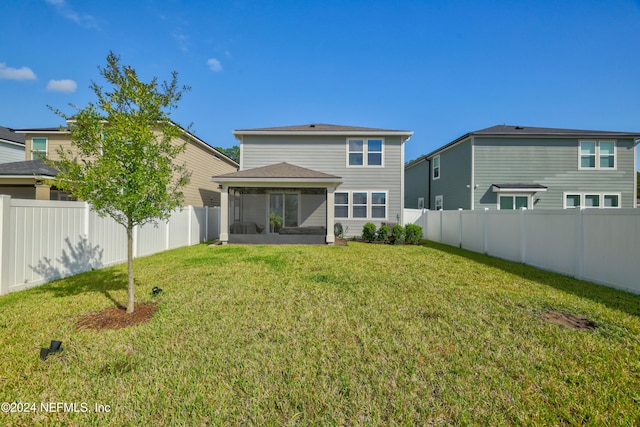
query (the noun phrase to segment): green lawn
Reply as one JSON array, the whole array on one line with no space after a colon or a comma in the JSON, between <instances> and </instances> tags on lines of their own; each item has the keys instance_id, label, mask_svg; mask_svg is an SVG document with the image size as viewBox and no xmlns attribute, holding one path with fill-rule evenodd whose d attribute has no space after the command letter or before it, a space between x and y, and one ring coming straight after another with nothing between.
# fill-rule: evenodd
<instances>
[{"instance_id":1,"label":"green lawn","mask_svg":"<svg viewBox=\"0 0 640 427\"><path fill-rule=\"evenodd\" d=\"M640 297L520 265L430 243L425 246L397 246L351 243L347 247L301 246L194 246L136 260L138 302L157 301L160 307L149 323L115 331L78 331L74 324L82 316L126 301L126 265L92 272L0 298L0 402L36 402L37 413L0 413L0 425L451 425L640 425ZM591 331L572 330L541 320L548 310L561 310L592 319L599 327ZM83 403L90 412L43 413L39 402ZM63 340L64 352L39 361L39 347L47 347L51 339ZM94 413L95 405L109 405L109 413ZM153 285L165 289L158 297L150 296Z\"/></svg>"}]
</instances>

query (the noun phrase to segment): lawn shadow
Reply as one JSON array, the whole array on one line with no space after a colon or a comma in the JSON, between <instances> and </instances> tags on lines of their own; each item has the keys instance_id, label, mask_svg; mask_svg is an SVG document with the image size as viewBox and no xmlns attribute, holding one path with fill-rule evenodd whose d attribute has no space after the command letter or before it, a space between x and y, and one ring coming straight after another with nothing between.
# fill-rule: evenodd
<instances>
[{"instance_id":1,"label":"lawn shadow","mask_svg":"<svg viewBox=\"0 0 640 427\"><path fill-rule=\"evenodd\" d=\"M451 246L429 241L425 241L423 246L453 255L462 257L481 264L499 269L507 273L519 276L525 279L535 281L543 285L552 287L558 290L605 305L610 308L623 311L631 315L640 317L640 296L629 292L577 279L570 276L560 274L519 263L513 262Z\"/></svg>"},{"instance_id":2,"label":"lawn shadow","mask_svg":"<svg viewBox=\"0 0 640 427\"><path fill-rule=\"evenodd\" d=\"M113 271L113 269L103 269L102 259L104 250L99 245L93 246L88 242L87 238L81 236L77 244L73 245L69 238L64 239L67 247L62 251L62 255L53 262L51 258L43 257L36 266L28 265L32 270L41 276L48 282L52 282L58 279L65 278L64 282L52 283L47 286L37 286L34 290L48 293L53 292L55 297L62 297L81 294L88 292L100 292L117 306L122 306L113 296L110 292L126 288L127 278L124 273Z\"/></svg>"}]
</instances>

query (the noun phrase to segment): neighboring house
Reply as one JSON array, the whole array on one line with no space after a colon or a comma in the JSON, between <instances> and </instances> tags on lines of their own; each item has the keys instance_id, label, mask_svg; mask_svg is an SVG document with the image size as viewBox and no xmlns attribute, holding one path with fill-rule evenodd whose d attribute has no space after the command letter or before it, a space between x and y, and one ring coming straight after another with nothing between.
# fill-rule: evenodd
<instances>
[{"instance_id":1,"label":"neighboring house","mask_svg":"<svg viewBox=\"0 0 640 427\"><path fill-rule=\"evenodd\" d=\"M14 131L23 138L24 146L21 162L0 168L0 193L22 198L62 200L66 200L66 194L55 189L42 185L42 179L56 174L55 169L48 168L43 174L41 159L45 157L56 160L58 147L70 147L70 132L64 128L33 128ZM184 129L179 142L187 141L186 151L177 157L177 163L184 163L191 174L190 183L184 188L185 204L199 207L204 206L220 206L220 190L209 179L212 170L218 173L225 173L236 171L239 165L189 132Z\"/></svg>"},{"instance_id":2,"label":"neighboring house","mask_svg":"<svg viewBox=\"0 0 640 427\"><path fill-rule=\"evenodd\" d=\"M335 241L334 227L336 223L341 223L345 236L360 236L365 223L399 223L403 221L404 166L404 144L414 132L407 131L320 124L239 130L232 132L240 142L240 172L215 176L211 179L222 186L221 230L220 239L223 243L230 242L325 242L331 244ZM282 225L270 227L271 213L282 218Z\"/></svg>"},{"instance_id":3,"label":"neighboring house","mask_svg":"<svg viewBox=\"0 0 640 427\"><path fill-rule=\"evenodd\" d=\"M11 129L0 126L0 164L20 161L25 159L25 143L24 136L16 133Z\"/></svg>"},{"instance_id":4,"label":"neighboring house","mask_svg":"<svg viewBox=\"0 0 640 427\"><path fill-rule=\"evenodd\" d=\"M407 207L417 207L419 198L428 193L425 209L515 209L519 208L538 209L557 209L578 207L601 208L636 208L636 148L640 138L640 133L561 129L499 125L466 134L405 166L405 179L407 183Z\"/></svg>"}]
</instances>

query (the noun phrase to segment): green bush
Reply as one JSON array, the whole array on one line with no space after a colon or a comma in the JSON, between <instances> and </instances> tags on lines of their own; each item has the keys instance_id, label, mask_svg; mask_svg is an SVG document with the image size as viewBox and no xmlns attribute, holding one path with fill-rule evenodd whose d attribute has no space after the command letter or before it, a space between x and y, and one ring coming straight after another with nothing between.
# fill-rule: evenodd
<instances>
[{"instance_id":1,"label":"green bush","mask_svg":"<svg viewBox=\"0 0 640 427\"><path fill-rule=\"evenodd\" d=\"M389 233L389 227L385 225L381 225L377 232L377 240L385 243L388 241Z\"/></svg>"},{"instance_id":2,"label":"green bush","mask_svg":"<svg viewBox=\"0 0 640 427\"><path fill-rule=\"evenodd\" d=\"M375 240L376 236L376 227L374 223L368 222L363 226L362 239L365 241L370 242Z\"/></svg>"},{"instance_id":3,"label":"green bush","mask_svg":"<svg viewBox=\"0 0 640 427\"><path fill-rule=\"evenodd\" d=\"M410 244L418 244L422 238L423 232L422 227L416 224L407 224L405 228L405 241Z\"/></svg>"},{"instance_id":4,"label":"green bush","mask_svg":"<svg viewBox=\"0 0 640 427\"><path fill-rule=\"evenodd\" d=\"M394 244L399 244L404 242L405 238L405 229L401 225L397 224L393 226L391 237L392 236L393 245Z\"/></svg>"}]
</instances>

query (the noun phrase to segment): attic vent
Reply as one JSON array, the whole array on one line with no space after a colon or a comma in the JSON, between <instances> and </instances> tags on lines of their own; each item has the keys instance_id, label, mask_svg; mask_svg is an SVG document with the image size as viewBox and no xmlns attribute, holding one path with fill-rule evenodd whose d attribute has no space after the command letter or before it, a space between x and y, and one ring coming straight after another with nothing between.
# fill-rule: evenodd
<instances>
[{"instance_id":1,"label":"attic vent","mask_svg":"<svg viewBox=\"0 0 640 427\"><path fill-rule=\"evenodd\" d=\"M525 127L516 126L515 129L518 130L523 130L524 128Z\"/></svg>"}]
</instances>

